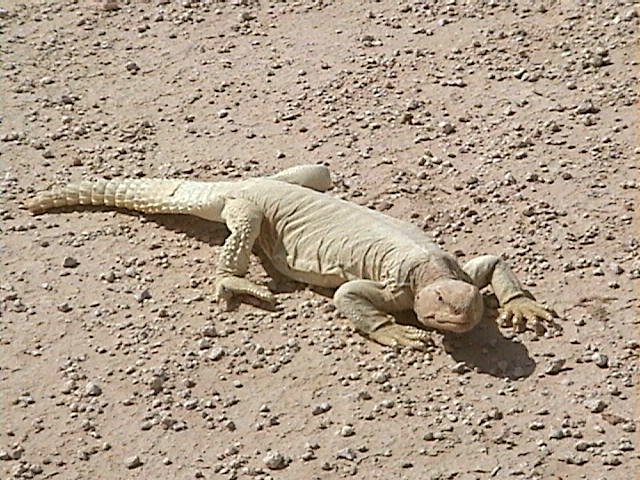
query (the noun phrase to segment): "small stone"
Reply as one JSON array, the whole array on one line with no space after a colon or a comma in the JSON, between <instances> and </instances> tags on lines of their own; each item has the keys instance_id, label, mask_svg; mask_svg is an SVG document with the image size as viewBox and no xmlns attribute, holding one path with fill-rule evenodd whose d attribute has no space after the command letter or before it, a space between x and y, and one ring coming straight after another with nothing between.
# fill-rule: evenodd
<instances>
[{"instance_id":1,"label":"small stone","mask_svg":"<svg viewBox=\"0 0 640 480\"><path fill-rule=\"evenodd\" d=\"M301 455L301 459L304 461L309 461L315 459L316 457L313 451L306 451Z\"/></svg>"},{"instance_id":2,"label":"small stone","mask_svg":"<svg viewBox=\"0 0 640 480\"><path fill-rule=\"evenodd\" d=\"M216 347L211 349L207 357L212 360L215 361L220 360L226 353L224 349L220 347Z\"/></svg>"},{"instance_id":3,"label":"small stone","mask_svg":"<svg viewBox=\"0 0 640 480\"><path fill-rule=\"evenodd\" d=\"M594 399L586 401L584 405L593 413L600 413L605 410L607 406L606 402L604 400L600 399Z\"/></svg>"},{"instance_id":4,"label":"small stone","mask_svg":"<svg viewBox=\"0 0 640 480\"><path fill-rule=\"evenodd\" d=\"M144 431L150 430L153 426L154 424L152 421L148 420L142 422L140 428Z\"/></svg>"},{"instance_id":5,"label":"small stone","mask_svg":"<svg viewBox=\"0 0 640 480\"><path fill-rule=\"evenodd\" d=\"M204 337L209 337L209 338L218 336L217 335L217 331L214 325L207 325L202 328L201 332Z\"/></svg>"},{"instance_id":6,"label":"small stone","mask_svg":"<svg viewBox=\"0 0 640 480\"><path fill-rule=\"evenodd\" d=\"M276 451L269 451L263 459L264 464L271 470L279 470L284 469L287 465L287 461L284 456L280 453Z\"/></svg>"},{"instance_id":7,"label":"small stone","mask_svg":"<svg viewBox=\"0 0 640 480\"><path fill-rule=\"evenodd\" d=\"M17 446L13 448L9 454L12 460L19 460L22 456L24 452L24 450L22 446Z\"/></svg>"},{"instance_id":8,"label":"small stone","mask_svg":"<svg viewBox=\"0 0 640 480\"><path fill-rule=\"evenodd\" d=\"M74 390L77 388L76 382L73 380L68 380L61 391L61 393L65 394L69 394Z\"/></svg>"},{"instance_id":9,"label":"small stone","mask_svg":"<svg viewBox=\"0 0 640 480\"><path fill-rule=\"evenodd\" d=\"M449 122L444 121L439 123L439 127L444 134L447 135L454 133L456 130L456 126Z\"/></svg>"},{"instance_id":10,"label":"small stone","mask_svg":"<svg viewBox=\"0 0 640 480\"><path fill-rule=\"evenodd\" d=\"M313 415L319 415L327 412L331 409L331 405L327 402L323 402L313 407L312 412Z\"/></svg>"},{"instance_id":11,"label":"small stone","mask_svg":"<svg viewBox=\"0 0 640 480\"><path fill-rule=\"evenodd\" d=\"M615 466L619 466L622 462L622 460L616 456L610 453L606 455L605 456L603 460L603 465Z\"/></svg>"},{"instance_id":12,"label":"small stone","mask_svg":"<svg viewBox=\"0 0 640 480\"><path fill-rule=\"evenodd\" d=\"M590 446L589 443L583 440L579 440L575 445L575 448L576 450L581 452L586 451L589 447Z\"/></svg>"},{"instance_id":13,"label":"small stone","mask_svg":"<svg viewBox=\"0 0 640 480\"><path fill-rule=\"evenodd\" d=\"M378 371L379 372L375 372L372 376L372 378L375 383L382 384L386 382L389 378L388 374L387 373Z\"/></svg>"},{"instance_id":14,"label":"small stone","mask_svg":"<svg viewBox=\"0 0 640 480\"><path fill-rule=\"evenodd\" d=\"M566 437L566 434L563 428L554 428L549 434L549 438L558 440Z\"/></svg>"},{"instance_id":15,"label":"small stone","mask_svg":"<svg viewBox=\"0 0 640 480\"><path fill-rule=\"evenodd\" d=\"M65 268L76 268L79 264L79 263L75 258L68 256L63 259L63 264L61 265Z\"/></svg>"},{"instance_id":16,"label":"small stone","mask_svg":"<svg viewBox=\"0 0 640 480\"><path fill-rule=\"evenodd\" d=\"M116 11L120 9L120 4L119 6L118 0L104 0L103 4L102 5L102 10L109 12L114 11Z\"/></svg>"},{"instance_id":17,"label":"small stone","mask_svg":"<svg viewBox=\"0 0 640 480\"><path fill-rule=\"evenodd\" d=\"M149 386L151 390L155 393L158 393L162 391L164 382L163 378L157 376L153 376L151 380L149 382Z\"/></svg>"},{"instance_id":18,"label":"small stone","mask_svg":"<svg viewBox=\"0 0 640 480\"><path fill-rule=\"evenodd\" d=\"M73 307L67 302L63 302L57 306L57 308L60 312L65 313L69 312L69 311L73 310Z\"/></svg>"},{"instance_id":19,"label":"small stone","mask_svg":"<svg viewBox=\"0 0 640 480\"><path fill-rule=\"evenodd\" d=\"M549 361L545 369L545 374L550 375L555 375L561 372L567 360L563 359L554 359L550 361Z\"/></svg>"},{"instance_id":20,"label":"small stone","mask_svg":"<svg viewBox=\"0 0 640 480\"><path fill-rule=\"evenodd\" d=\"M101 387L93 382L88 382L85 388L85 393L90 396L97 396L101 395L102 391Z\"/></svg>"},{"instance_id":21,"label":"small stone","mask_svg":"<svg viewBox=\"0 0 640 480\"><path fill-rule=\"evenodd\" d=\"M336 458L341 459L350 460L348 461L353 461L357 458L357 454L353 449L349 448L346 448L341 450L336 453Z\"/></svg>"},{"instance_id":22,"label":"small stone","mask_svg":"<svg viewBox=\"0 0 640 480\"><path fill-rule=\"evenodd\" d=\"M124 463L125 467L129 469L134 469L139 467L143 464L141 460L138 455L136 455L129 457L125 458Z\"/></svg>"},{"instance_id":23,"label":"small stone","mask_svg":"<svg viewBox=\"0 0 640 480\"><path fill-rule=\"evenodd\" d=\"M451 369L452 373L463 374L470 371L469 367L468 366L465 362L457 362Z\"/></svg>"},{"instance_id":24,"label":"small stone","mask_svg":"<svg viewBox=\"0 0 640 480\"><path fill-rule=\"evenodd\" d=\"M346 425L342 427L340 431L340 435L343 437L349 437L355 435L355 431L353 427L350 425Z\"/></svg>"},{"instance_id":25,"label":"small stone","mask_svg":"<svg viewBox=\"0 0 640 480\"><path fill-rule=\"evenodd\" d=\"M599 112L600 110L599 108L595 106L591 100L587 100L579 104L576 108L576 113L581 114L594 114Z\"/></svg>"},{"instance_id":26,"label":"small stone","mask_svg":"<svg viewBox=\"0 0 640 480\"><path fill-rule=\"evenodd\" d=\"M603 368L608 368L609 364L609 361L608 356L599 352L595 352L592 356L591 360L599 367L605 369Z\"/></svg>"},{"instance_id":27,"label":"small stone","mask_svg":"<svg viewBox=\"0 0 640 480\"><path fill-rule=\"evenodd\" d=\"M133 74L137 73L140 69L140 67L134 61L130 61L126 63L125 68L130 72Z\"/></svg>"},{"instance_id":28,"label":"small stone","mask_svg":"<svg viewBox=\"0 0 640 480\"><path fill-rule=\"evenodd\" d=\"M136 299L139 303L141 303L152 298L152 296L149 289L145 288L134 295Z\"/></svg>"},{"instance_id":29,"label":"small stone","mask_svg":"<svg viewBox=\"0 0 640 480\"><path fill-rule=\"evenodd\" d=\"M532 430L540 430L545 428L544 423L539 421L534 421L529 424L529 429Z\"/></svg>"},{"instance_id":30,"label":"small stone","mask_svg":"<svg viewBox=\"0 0 640 480\"><path fill-rule=\"evenodd\" d=\"M246 11L245 12L241 12L238 17L239 21L243 22L247 22L255 19L256 17L255 15L250 12Z\"/></svg>"},{"instance_id":31,"label":"small stone","mask_svg":"<svg viewBox=\"0 0 640 480\"><path fill-rule=\"evenodd\" d=\"M624 269L618 264L614 262L609 265L609 268L614 274L619 275L623 273L624 273Z\"/></svg>"}]
</instances>

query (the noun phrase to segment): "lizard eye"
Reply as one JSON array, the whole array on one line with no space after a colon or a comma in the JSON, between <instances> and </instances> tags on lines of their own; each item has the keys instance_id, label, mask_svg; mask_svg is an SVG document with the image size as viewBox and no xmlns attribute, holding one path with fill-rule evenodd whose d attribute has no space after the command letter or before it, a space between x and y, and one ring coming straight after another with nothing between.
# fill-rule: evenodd
<instances>
[{"instance_id":1,"label":"lizard eye","mask_svg":"<svg viewBox=\"0 0 640 480\"><path fill-rule=\"evenodd\" d=\"M444 302L442 295L441 296L440 292L436 292L437 297L438 301L442 302L443 304Z\"/></svg>"}]
</instances>

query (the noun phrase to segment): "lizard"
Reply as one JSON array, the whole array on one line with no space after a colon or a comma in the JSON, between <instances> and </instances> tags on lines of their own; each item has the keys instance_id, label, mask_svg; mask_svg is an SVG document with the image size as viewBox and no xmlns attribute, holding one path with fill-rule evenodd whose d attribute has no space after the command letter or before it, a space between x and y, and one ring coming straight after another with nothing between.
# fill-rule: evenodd
<instances>
[{"instance_id":1,"label":"lizard","mask_svg":"<svg viewBox=\"0 0 640 480\"><path fill-rule=\"evenodd\" d=\"M233 181L198 181L175 179L116 179L79 182L41 192L26 204L34 215L59 207L94 205L126 209L151 214L189 214L214 222L224 222L230 233L223 243L215 273L213 295L218 302L242 294L272 303L276 299L268 288L256 284L246 278L251 253L254 246L264 254L274 268L288 278L307 284L334 289L333 301L338 311L345 315L360 334L382 345L423 349L431 342L430 330L459 333L469 332L481 321L485 309L481 290L490 285L501 309L500 324L521 332L532 326L538 335L543 334L556 316L555 312L539 303L522 285L505 261L496 255L483 255L472 259L462 266L416 226L360 205L327 194L332 185L329 169L321 165L299 165L270 176ZM394 313L414 310L418 326L400 324L395 320Z\"/></svg>"}]
</instances>

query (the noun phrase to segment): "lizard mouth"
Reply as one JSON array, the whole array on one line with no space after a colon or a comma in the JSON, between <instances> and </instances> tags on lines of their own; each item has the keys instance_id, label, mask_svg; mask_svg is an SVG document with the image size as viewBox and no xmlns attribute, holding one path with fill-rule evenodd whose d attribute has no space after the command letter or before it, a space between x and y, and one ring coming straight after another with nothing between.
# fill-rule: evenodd
<instances>
[{"instance_id":1,"label":"lizard mouth","mask_svg":"<svg viewBox=\"0 0 640 480\"><path fill-rule=\"evenodd\" d=\"M419 321L425 326L439 330L461 333L467 332L480 322L483 312L483 300L478 288L471 284L459 280L443 279L435 282L419 291L415 298L414 305L414 310Z\"/></svg>"}]
</instances>

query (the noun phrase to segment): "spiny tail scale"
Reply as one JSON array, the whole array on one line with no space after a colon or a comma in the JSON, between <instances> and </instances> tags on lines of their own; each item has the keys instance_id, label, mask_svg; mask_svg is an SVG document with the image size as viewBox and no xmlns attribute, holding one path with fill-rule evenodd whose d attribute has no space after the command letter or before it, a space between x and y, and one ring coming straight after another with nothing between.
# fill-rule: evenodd
<instances>
[{"instance_id":1,"label":"spiny tail scale","mask_svg":"<svg viewBox=\"0 0 640 480\"><path fill-rule=\"evenodd\" d=\"M111 180L100 180L93 182L86 181L70 184L40 193L26 205L33 214L41 213L51 209L63 207L84 205L105 206L125 209L147 213L186 213L193 208L194 198L188 195L179 195L177 190L187 182L183 180L141 179L115 179ZM198 189L190 188L191 192Z\"/></svg>"}]
</instances>

